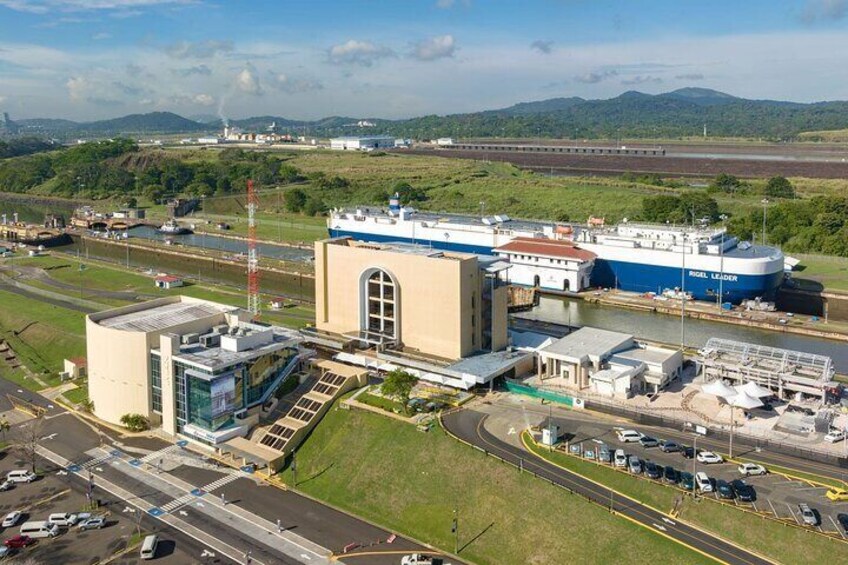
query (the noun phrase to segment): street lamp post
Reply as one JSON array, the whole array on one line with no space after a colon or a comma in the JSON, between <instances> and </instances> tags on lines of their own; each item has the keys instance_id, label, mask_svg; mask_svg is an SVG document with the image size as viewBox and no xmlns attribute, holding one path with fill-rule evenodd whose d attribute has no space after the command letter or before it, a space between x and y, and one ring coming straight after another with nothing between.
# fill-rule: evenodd
<instances>
[{"instance_id":1,"label":"street lamp post","mask_svg":"<svg viewBox=\"0 0 848 565\"><path fill-rule=\"evenodd\" d=\"M452 528L454 535L454 555L458 554L458 509L454 508L453 511L453 517Z\"/></svg>"},{"instance_id":2,"label":"street lamp post","mask_svg":"<svg viewBox=\"0 0 848 565\"><path fill-rule=\"evenodd\" d=\"M682 235L681 254L681 287L680 291L681 309L681 334L680 345L682 351L685 347L685 305L686 301L685 282L685 237L685 230Z\"/></svg>"},{"instance_id":3,"label":"street lamp post","mask_svg":"<svg viewBox=\"0 0 848 565\"><path fill-rule=\"evenodd\" d=\"M726 226L723 229L721 236L720 253L720 274L719 283L718 306L720 311L723 301L723 280L724 274L723 269L724 247L725 240ZM727 219L727 215L723 214L719 216L723 223Z\"/></svg>"},{"instance_id":4,"label":"street lamp post","mask_svg":"<svg viewBox=\"0 0 848 565\"><path fill-rule=\"evenodd\" d=\"M766 235L767 213L767 207L769 203L769 198L765 198L761 201L763 205L763 215L762 238L762 244L766 246L767 240Z\"/></svg>"},{"instance_id":5,"label":"street lamp post","mask_svg":"<svg viewBox=\"0 0 848 565\"><path fill-rule=\"evenodd\" d=\"M693 470L692 475L692 488L693 498L696 499L697 497L697 486L695 476L696 478L697 448L697 435L693 435L693 449L692 466Z\"/></svg>"},{"instance_id":6,"label":"street lamp post","mask_svg":"<svg viewBox=\"0 0 848 565\"><path fill-rule=\"evenodd\" d=\"M735 410L735 406L731 403L731 421L730 425L729 446L729 458L733 459L733 441L735 422L734 418Z\"/></svg>"}]
</instances>

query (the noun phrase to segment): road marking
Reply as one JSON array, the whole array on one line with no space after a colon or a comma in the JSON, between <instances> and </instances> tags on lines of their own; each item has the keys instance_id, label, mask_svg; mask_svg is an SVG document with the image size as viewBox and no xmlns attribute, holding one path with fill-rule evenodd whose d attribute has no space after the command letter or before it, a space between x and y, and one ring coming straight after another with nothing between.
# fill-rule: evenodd
<instances>
[{"instance_id":1,"label":"road marking","mask_svg":"<svg viewBox=\"0 0 848 565\"><path fill-rule=\"evenodd\" d=\"M182 516L188 516L188 513L186 511L180 510L177 512Z\"/></svg>"},{"instance_id":2,"label":"road marking","mask_svg":"<svg viewBox=\"0 0 848 565\"><path fill-rule=\"evenodd\" d=\"M651 524L657 529L662 531L664 532L668 531L666 530L668 529L663 526L655 523Z\"/></svg>"},{"instance_id":3,"label":"road marking","mask_svg":"<svg viewBox=\"0 0 848 565\"><path fill-rule=\"evenodd\" d=\"M663 517L663 521L671 525L676 525L676 523L668 518L664 516Z\"/></svg>"},{"instance_id":4,"label":"road marking","mask_svg":"<svg viewBox=\"0 0 848 565\"><path fill-rule=\"evenodd\" d=\"M305 560L311 560L311 557L306 554L302 553L301 555L300 553L300 557Z\"/></svg>"},{"instance_id":5,"label":"road marking","mask_svg":"<svg viewBox=\"0 0 848 565\"><path fill-rule=\"evenodd\" d=\"M517 432L514 427L510 427L508 431L508 435L516 435L517 433Z\"/></svg>"}]
</instances>

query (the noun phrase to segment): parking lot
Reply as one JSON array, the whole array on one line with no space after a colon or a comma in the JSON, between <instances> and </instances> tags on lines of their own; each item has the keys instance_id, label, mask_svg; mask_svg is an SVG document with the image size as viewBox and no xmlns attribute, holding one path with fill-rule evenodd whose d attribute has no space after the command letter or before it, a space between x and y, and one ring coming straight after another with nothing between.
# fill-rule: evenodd
<instances>
[{"instance_id":1,"label":"parking lot","mask_svg":"<svg viewBox=\"0 0 848 565\"><path fill-rule=\"evenodd\" d=\"M224 563L217 558L199 559L203 552L198 548L187 548L184 543L177 544L173 537L163 531L150 517L127 511L127 505L100 491L95 487L92 498L101 500L101 508L90 513L107 517L105 527L82 532L76 527L60 528L60 535L54 538L39 539L28 548L18 550L16 555L31 557L45 563L67 563L94 564L104 562L124 550L140 528L143 533L156 533L160 535L160 541L155 562L164 564L209 563ZM78 513L84 511L87 502L84 482L70 477L61 471L48 473L32 483L17 483L9 490L0 493L0 520L10 512L17 510L24 514L14 527L2 528L2 537L4 541L18 534L21 526L25 521L44 520L52 513ZM108 562L117 565L133 565L142 563L136 549ZM7 454L0 462L0 472L4 477L9 470L22 468L12 455Z\"/></svg>"},{"instance_id":2,"label":"parking lot","mask_svg":"<svg viewBox=\"0 0 848 565\"><path fill-rule=\"evenodd\" d=\"M730 482L736 479L743 479L756 491L753 502L742 502L737 499L727 500L730 504L746 505L755 510L770 513L777 517L802 523L798 504L807 503L819 517L818 529L839 534L848 539L848 534L836 519L839 514L848 514L848 502L832 502L825 497L826 488L815 486L774 473L758 476L743 477L735 463L722 463L706 464L683 456L682 452L664 452L658 447L646 447L637 442L620 442L615 428L586 422L575 427L573 421L563 422L553 418L565 435L560 440L567 442L567 447L574 455L586 451L597 453L601 443L606 444L611 450L622 449L630 456L638 457L643 463L649 461L664 467L671 466L679 471L691 473L704 472L712 479ZM720 497L717 492L699 493L699 496ZM692 441L685 446L693 446ZM655 436L658 441L664 438ZM645 478L644 472L640 477Z\"/></svg>"}]
</instances>

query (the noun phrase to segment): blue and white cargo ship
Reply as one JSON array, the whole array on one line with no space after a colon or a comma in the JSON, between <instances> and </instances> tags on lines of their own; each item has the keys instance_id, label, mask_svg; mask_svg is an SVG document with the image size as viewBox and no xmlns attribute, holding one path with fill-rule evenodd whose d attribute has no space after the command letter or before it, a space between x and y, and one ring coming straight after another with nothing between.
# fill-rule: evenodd
<instances>
[{"instance_id":1,"label":"blue and white cargo ship","mask_svg":"<svg viewBox=\"0 0 848 565\"><path fill-rule=\"evenodd\" d=\"M424 212L400 206L393 197L388 210L365 207L333 210L328 219L328 229L331 237L349 236L359 240L381 242L411 242L439 249L486 254L518 237L542 238L570 242L597 255L589 280L593 286L644 293L651 292L660 294L666 289L682 288L695 299L735 303L758 297L770 301L784 278L784 256L779 249L740 241L721 228L623 223L616 226L583 226L550 222L512 219L504 215L485 217Z\"/></svg>"}]
</instances>

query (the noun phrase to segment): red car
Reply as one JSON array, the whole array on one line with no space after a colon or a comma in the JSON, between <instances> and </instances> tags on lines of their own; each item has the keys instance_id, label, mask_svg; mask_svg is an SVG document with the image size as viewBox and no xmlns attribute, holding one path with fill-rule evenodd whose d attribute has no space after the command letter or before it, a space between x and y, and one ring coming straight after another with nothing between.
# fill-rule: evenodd
<instances>
[{"instance_id":1,"label":"red car","mask_svg":"<svg viewBox=\"0 0 848 565\"><path fill-rule=\"evenodd\" d=\"M11 548L24 548L29 545L33 544L35 541L34 539L28 536L24 535L16 535L4 541L4 546Z\"/></svg>"}]
</instances>

